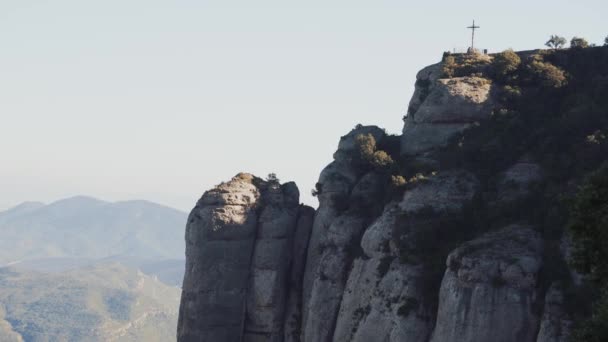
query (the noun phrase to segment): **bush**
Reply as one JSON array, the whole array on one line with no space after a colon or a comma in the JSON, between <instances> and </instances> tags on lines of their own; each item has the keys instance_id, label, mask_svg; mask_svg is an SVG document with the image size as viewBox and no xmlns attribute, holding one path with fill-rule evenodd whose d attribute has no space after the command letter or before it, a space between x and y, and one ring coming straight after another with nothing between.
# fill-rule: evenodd
<instances>
[{"instance_id":1,"label":"bush","mask_svg":"<svg viewBox=\"0 0 608 342\"><path fill-rule=\"evenodd\" d=\"M603 342L608 341L608 291L604 290L602 295L602 299L594 304L592 317L588 320L584 322L573 332L572 341L575 342Z\"/></svg>"},{"instance_id":2,"label":"bush","mask_svg":"<svg viewBox=\"0 0 608 342\"><path fill-rule=\"evenodd\" d=\"M490 56L481 54L468 54L463 56L462 56L454 71L454 76L459 77L470 76L474 76L474 74L482 74L485 72L491 61Z\"/></svg>"},{"instance_id":3,"label":"bush","mask_svg":"<svg viewBox=\"0 0 608 342\"><path fill-rule=\"evenodd\" d=\"M311 190L311 194L314 198L315 197L319 196L322 192L322 184L318 182L315 184L315 188Z\"/></svg>"},{"instance_id":4,"label":"bush","mask_svg":"<svg viewBox=\"0 0 608 342\"><path fill-rule=\"evenodd\" d=\"M398 188L406 185L407 183L407 181L403 176L399 175L392 175L391 178L391 185L394 187Z\"/></svg>"},{"instance_id":5,"label":"bush","mask_svg":"<svg viewBox=\"0 0 608 342\"><path fill-rule=\"evenodd\" d=\"M280 183L280 181L277 176L276 173L269 173L266 180L271 183Z\"/></svg>"},{"instance_id":6,"label":"bush","mask_svg":"<svg viewBox=\"0 0 608 342\"><path fill-rule=\"evenodd\" d=\"M514 73L519 67L521 63L521 58L511 49L510 49L498 54L494 57L493 64L493 69L498 80L505 80L508 76Z\"/></svg>"},{"instance_id":7,"label":"bush","mask_svg":"<svg viewBox=\"0 0 608 342\"><path fill-rule=\"evenodd\" d=\"M573 48L586 48L590 45L589 44L584 38L577 37L573 37L570 43L570 47Z\"/></svg>"},{"instance_id":8,"label":"bush","mask_svg":"<svg viewBox=\"0 0 608 342\"><path fill-rule=\"evenodd\" d=\"M604 46L608 46L608 35L604 40Z\"/></svg>"},{"instance_id":9,"label":"bush","mask_svg":"<svg viewBox=\"0 0 608 342\"><path fill-rule=\"evenodd\" d=\"M573 235L575 247L572 263L579 271L590 275L593 280L602 283L608 283L608 238L608 164L606 164L590 175L581 187L575 198L571 211L571 216L569 228Z\"/></svg>"},{"instance_id":10,"label":"bush","mask_svg":"<svg viewBox=\"0 0 608 342\"><path fill-rule=\"evenodd\" d=\"M544 62L541 57L537 55L533 57L531 61L528 63L527 68L533 78L542 85L547 87L558 88L564 86L567 82L566 73L561 69L548 62Z\"/></svg>"},{"instance_id":11,"label":"bush","mask_svg":"<svg viewBox=\"0 0 608 342\"><path fill-rule=\"evenodd\" d=\"M358 146L359 157L361 161L366 163L375 168L385 168L392 165L394 162L391 156L386 152L381 150L377 150L376 141L372 135L368 133L369 134L361 134L357 135L356 140L357 148Z\"/></svg>"},{"instance_id":12,"label":"bush","mask_svg":"<svg viewBox=\"0 0 608 342\"><path fill-rule=\"evenodd\" d=\"M370 162L373 166L383 168L381 167L386 167L392 165L394 161L393 160L391 156L386 152L381 150L377 150L379 151L376 151L372 154Z\"/></svg>"},{"instance_id":13,"label":"bush","mask_svg":"<svg viewBox=\"0 0 608 342\"><path fill-rule=\"evenodd\" d=\"M457 66L457 65L453 56L446 56L444 59L442 68L443 76L443 77L450 78L454 76L455 70Z\"/></svg>"},{"instance_id":14,"label":"bush","mask_svg":"<svg viewBox=\"0 0 608 342\"><path fill-rule=\"evenodd\" d=\"M503 88L501 99L502 102L508 104L512 104L514 103L521 98L522 93L520 88L516 86L505 85Z\"/></svg>"}]
</instances>

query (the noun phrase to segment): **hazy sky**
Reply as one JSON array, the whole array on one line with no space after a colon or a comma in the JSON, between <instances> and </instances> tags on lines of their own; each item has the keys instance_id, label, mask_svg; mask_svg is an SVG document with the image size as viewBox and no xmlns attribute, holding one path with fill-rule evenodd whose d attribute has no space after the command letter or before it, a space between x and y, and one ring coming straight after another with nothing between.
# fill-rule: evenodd
<instances>
[{"instance_id":1,"label":"hazy sky","mask_svg":"<svg viewBox=\"0 0 608 342\"><path fill-rule=\"evenodd\" d=\"M330 162L340 136L359 123L376 124L393 133L399 133L418 69L438 61L443 51L468 46L471 32L465 28L474 18L481 28L476 34L478 47L492 50L541 48L550 34L586 37L590 42L600 44L608 33L608 1L386 1L296 1L112 0L0 0L0 210L27 200L51 201L81 193L107 200L148 199L189 211L203 191L243 170L263 176L275 171L281 180L296 180L305 203L317 203L309 194L322 168Z\"/></svg>"}]
</instances>

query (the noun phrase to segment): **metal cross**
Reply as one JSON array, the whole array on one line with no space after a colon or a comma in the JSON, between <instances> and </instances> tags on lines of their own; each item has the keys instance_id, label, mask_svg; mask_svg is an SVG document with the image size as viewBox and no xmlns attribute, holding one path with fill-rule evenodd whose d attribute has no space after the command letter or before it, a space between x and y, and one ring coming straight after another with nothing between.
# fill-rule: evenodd
<instances>
[{"instance_id":1,"label":"metal cross","mask_svg":"<svg viewBox=\"0 0 608 342\"><path fill-rule=\"evenodd\" d=\"M480 26L475 26L475 22L473 19L473 23L472 26L467 27L468 29L472 29L472 37L471 46L471 50L474 50L474 33L476 28L480 28Z\"/></svg>"}]
</instances>

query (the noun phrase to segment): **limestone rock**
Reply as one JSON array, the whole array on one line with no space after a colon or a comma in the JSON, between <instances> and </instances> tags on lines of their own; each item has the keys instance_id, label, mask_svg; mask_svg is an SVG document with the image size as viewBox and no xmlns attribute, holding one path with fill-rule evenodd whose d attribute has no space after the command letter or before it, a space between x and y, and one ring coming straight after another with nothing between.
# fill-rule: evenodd
<instances>
[{"instance_id":1,"label":"limestone rock","mask_svg":"<svg viewBox=\"0 0 608 342\"><path fill-rule=\"evenodd\" d=\"M437 320L431 341L435 342L446 341L535 341L537 328L540 319L534 309L538 296L537 287L538 273L542 264L543 243L541 237L532 227L513 225L498 231L490 233L463 245L452 252L448 258L446 271L440 290Z\"/></svg>"},{"instance_id":2,"label":"limestone rock","mask_svg":"<svg viewBox=\"0 0 608 342\"><path fill-rule=\"evenodd\" d=\"M293 262L298 262L298 269L302 269L302 255L307 243L310 229L310 209L299 206L299 193L294 183L281 185L274 181L266 181L248 174L239 174L231 180L205 193L190 214L186 229L186 271L184 279L178 327L178 341L283 341L284 317L288 295L292 289L288 287L289 279L298 276L290 271ZM296 235L299 241L293 242Z\"/></svg>"},{"instance_id":3,"label":"limestone rock","mask_svg":"<svg viewBox=\"0 0 608 342\"><path fill-rule=\"evenodd\" d=\"M526 196L530 193L530 186L542 180L542 171L540 167L537 163L525 159L517 162L501 174L498 183L498 199L503 202L508 201L512 201L520 199Z\"/></svg>"},{"instance_id":4,"label":"limestone rock","mask_svg":"<svg viewBox=\"0 0 608 342\"><path fill-rule=\"evenodd\" d=\"M546 243L535 227L527 224L527 216L513 213L530 201L534 185L544 180L543 170L534 160L523 156L502 172L467 169L461 163L458 169L440 169L446 165L434 152L467 129L489 119L497 103L493 84L480 77L442 78L442 63L437 63L418 72L415 92L409 106L402 135L398 141L376 126L358 126L341 138L331 163L321 171L317 185L319 205L318 210L298 205L299 193L294 183L267 182L248 174L242 174L206 193L191 213L186 231L187 263L178 330L178 341L364 342L368 341L459 342L495 341L500 342L561 342L568 338L571 322L563 306L563 295L556 284L545 293L548 277L540 280ZM374 168L358 160L356 136L369 133L397 164L391 169ZM396 172L409 177L419 169L435 168L437 172L407 183L404 188L392 189L388 179ZM561 241L562 258L568 258L572 246L565 235ZM554 251L557 238L547 243L547 251Z\"/></svg>"},{"instance_id":5,"label":"limestone rock","mask_svg":"<svg viewBox=\"0 0 608 342\"><path fill-rule=\"evenodd\" d=\"M390 249L389 243L394 227L398 222L399 208L394 202L384 212L366 231L361 242L365 256L355 259L347 282L342 300L334 334L332 341L426 341L431 331L433 314L423 304L421 299L423 290L420 280L425 270L419 265L403 264L399 262L396 251Z\"/></svg>"},{"instance_id":6,"label":"limestone rock","mask_svg":"<svg viewBox=\"0 0 608 342\"><path fill-rule=\"evenodd\" d=\"M429 209L437 213L452 213L460 211L463 205L472 200L479 186L479 183L475 176L469 172L462 170L452 170L454 171L441 172L424 180L419 180L420 184L410 190L406 191L400 204L400 207L404 213L415 213L425 209Z\"/></svg>"},{"instance_id":7,"label":"limestone rock","mask_svg":"<svg viewBox=\"0 0 608 342\"><path fill-rule=\"evenodd\" d=\"M569 342L572 324L571 319L564 309L564 297L563 293L557 284L552 284L545 296L545 301L543 313L541 321L540 328L536 342Z\"/></svg>"},{"instance_id":8,"label":"limestone rock","mask_svg":"<svg viewBox=\"0 0 608 342\"><path fill-rule=\"evenodd\" d=\"M341 138L333 161L321 173L318 184L321 191L318 196L319 206L315 215L307 256L303 285L302 316L303 320L302 341L327 341L331 339L333 329L348 271L352 262L350 246L357 244L370 218L361 212L344 213L351 202L352 195L359 200L363 198L376 198L379 184L375 184L375 175L365 176L365 171L353 162L355 151L355 137L360 134L371 134L380 143L386 136L383 130L375 126L359 126ZM370 207L377 203L365 203L361 201L362 207Z\"/></svg>"},{"instance_id":9,"label":"limestone rock","mask_svg":"<svg viewBox=\"0 0 608 342\"><path fill-rule=\"evenodd\" d=\"M494 105L491 83L486 79L478 77L460 77L445 79L440 78L441 72L441 63L427 67L418 73L417 78L415 92L410 103L401 139L401 153L410 156L418 155L438 147L445 146L454 135L465 130L478 122L490 118Z\"/></svg>"},{"instance_id":10,"label":"limestone rock","mask_svg":"<svg viewBox=\"0 0 608 342\"><path fill-rule=\"evenodd\" d=\"M308 244L314 218L315 210L309 207L301 206L297 226L293 241L293 252L291 268L291 272L288 285L289 289L288 299L286 305L284 329L284 342L295 342L300 341L302 318L303 279L307 253Z\"/></svg>"}]
</instances>

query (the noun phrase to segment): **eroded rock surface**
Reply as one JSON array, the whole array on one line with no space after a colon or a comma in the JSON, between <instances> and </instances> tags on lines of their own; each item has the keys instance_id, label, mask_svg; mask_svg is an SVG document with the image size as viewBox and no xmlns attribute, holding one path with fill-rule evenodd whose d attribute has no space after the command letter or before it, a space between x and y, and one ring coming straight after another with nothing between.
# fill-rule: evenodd
<instances>
[{"instance_id":1,"label":"eroded rock surface","mask_svg":"<svg viewBox=\"0 0 608 342\"><path fill-rule=\"evenodd\" d=\"M437 151L460 133L489 119L498 102L493 84L480 76L442 78L442 66L440 62L421 70L417 76L416 89L410 104L402 136L390 136L376 126L359 126L341 138L333 161L322 170L315 188L319 202L317 210L299 205L297 189L292 183L281 185L243 174L205 194L192 212L187 229L187 265L178 333L179 341L221 341L360 342L374 341L451 342L519 341L562 342L569 336L571 323L560 287L542 279L550 249L561 262L571 253L567 237L553 236L551 241L543 234L552 229L530 220L533 215L517 213L540 198L546 171L529 155L517 155L497 167L479 170L464 163L443 163ZM357 140L357 135L372 135L378 148L390 154L394 164L384 168L362 163ZM396 172L401 176L401 185L393 183Z\"/></svg>"},{"instance_id":2,"label":"eroded rock surface","mask_svg":"<svg viewBox=\"0 0 608 342\"><path fill-rule=\"evenodd\" d=\"M239 174L231 180L205 193L190 214L186 231L186 254L187 260L178 327L178 341L283 341L286 302L292 291L298 292L298 287L288 287L290 278L299 277L290 273L294 261L301 270L303 251L307 242L310 229L310 209L299 205L299 191L293 182L281 185L276 181L266 181L248 174Z\"/></svg>"},{"instance_id":3,"label":"eroded rock surface","mask_svg":"<svg viewBox=\"0 0 608 342\"><path fill-rule=\"evenodd\" d=\"M538 274L542 264L543 241L533 227L513 225L496 232L489 233L458 248L449 255L447 262L447 270L441 285L436 326L431 341L435 342L444 341L535 341L539 319L534 305L539 299L537 289Z\"/></svg>"},{"instance_id":4,"label":"eroded rock surface","mask_svg":"<svg viewBox=\"0 0 608 342\"><path fill-rule=\"evenodd\" d=\"M489 118L494 108L494 102L491 82L485 78L477 77L464 77L442 78L442 64L438 63L425 68L417 74L417 78L415 92L410 102L401 140L401 153L410 156L420 154L446 145L453 136L482 121Z\"/></svg>"}]
</instances>

